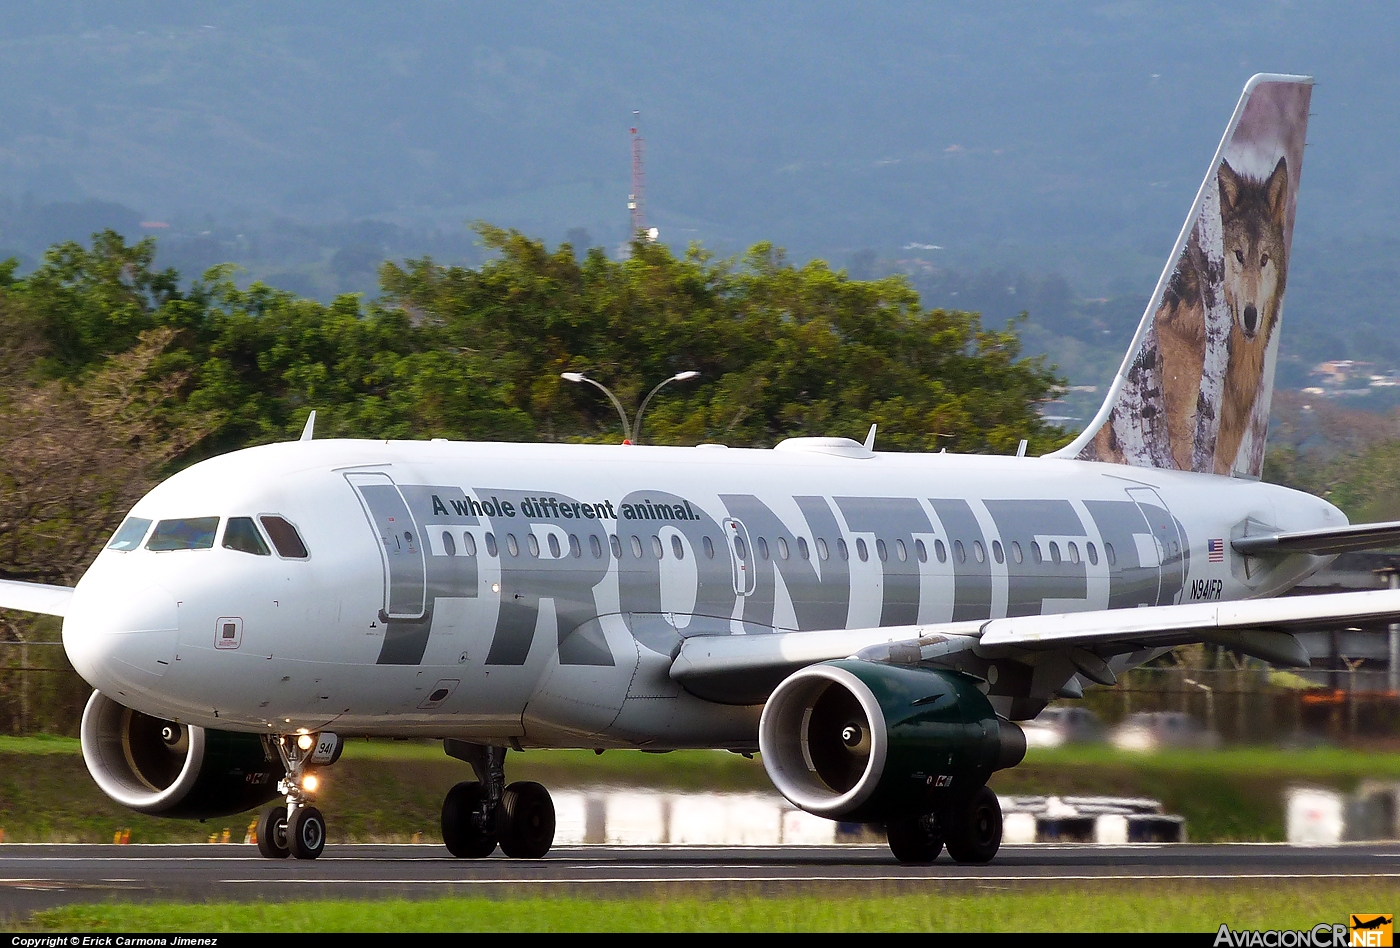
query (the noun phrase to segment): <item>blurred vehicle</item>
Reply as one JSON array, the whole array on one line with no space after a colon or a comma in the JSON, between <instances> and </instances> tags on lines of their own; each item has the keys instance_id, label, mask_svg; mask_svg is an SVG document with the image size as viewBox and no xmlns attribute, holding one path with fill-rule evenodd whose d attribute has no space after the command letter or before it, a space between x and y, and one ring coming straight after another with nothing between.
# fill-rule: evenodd
<instances>
[{"instance_id":1,"label":"blurred vehicle","mask_svg":"<svg viewBox=\"0 0 1400 948\"><path fill-rule=\"evenodd\" d=\"M1104 740L1104 727L1095 713L1086 708L1074 706L1046 707L1034 720L1022 724L1028 747L1040 747L1045 748L1058 747L1068 743L1098 742Z\"/></svg>"},{"instance_id":2,"label":"blurred vehicle","mask_svg":"<svg viewBox=\"0 0 1400 948\"><path fill-rule=\"evenodd\" d=\"M1200 722L1184 712L1168 711L1134 713L1124 722L1112 730L1109 739L1113 746L1121 750L1140 751L1153 751L1173 747L1213 748L1219 745L1219 734L1206 729Z\"/></svg>"}]
</instances>

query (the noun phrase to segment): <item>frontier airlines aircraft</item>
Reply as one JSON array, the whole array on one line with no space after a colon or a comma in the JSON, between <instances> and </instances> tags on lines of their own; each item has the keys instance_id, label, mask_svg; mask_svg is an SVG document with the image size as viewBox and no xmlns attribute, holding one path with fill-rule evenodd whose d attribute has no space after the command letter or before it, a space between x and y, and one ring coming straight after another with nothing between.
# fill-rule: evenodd
<instances>
[{"instance_id":1,"label":"frontier airlines aircraft","mask_svg":"<svg viewBox=\"0 0 1400 948\"><path fill-rule=\"evenodd\" d=\"M1260 481L1311 80L1261 74L1248 82L1123 364L1097 417L1070 446L1042 458L888 453L843 437L791 438L771 450L309 439L261 446L195 464L155 488L137 504L75 588L0 583L0 607L63 616L63 643L74 667L95 689L82 717L81 746L92 777L111 798L144 813L201 819L267 804L257 835L263 856L316 858L327 836L315 777L351 736L434 738L475 772L446 795L440 828L457 857L543 857L554 840L554 805L542 785L505 781L507 751L529 748L715 748L760 754L775 787L796 806L825 818L883 824L898 860L987 862L999 849L1002 818L987 778L1022 759L1026 740L1017 722L1185 642L1208 642L1287 666L1309 663L1293 632L1400 616L1400 593L1384 591L1274 599L1342 551L1400 542L1400 523L1353 526L1327 501Z\"/></svg>"}]
</instances>

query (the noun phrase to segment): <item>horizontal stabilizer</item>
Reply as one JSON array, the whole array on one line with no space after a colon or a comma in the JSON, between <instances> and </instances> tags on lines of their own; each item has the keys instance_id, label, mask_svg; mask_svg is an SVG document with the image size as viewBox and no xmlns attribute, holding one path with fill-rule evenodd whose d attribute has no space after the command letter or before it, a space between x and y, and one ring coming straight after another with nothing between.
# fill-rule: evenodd
<instances>
[{"instance_id":1,"label":"horizontal stabilizer","mask_svg":"<svg viewBox=\"0 0 1400 948\"><path fill-rule=\"evenodd\" d=\"M0 609L5 609L65 617L74 588L68 587L0 580Z\"/></svg>"},{"instance_id":2,"label":"horizontal stabilizer","mask_svg":"<svg viewBox=\"0 0 1400 948\"><path fill-rule=\"evenodd\" d=\"M1305 553L1321 555L1390 547L1400 545L1400 520L1391 522L1359 524L1336 528L1325 528L1303 531L1244 537L1233 540L1232 547L1239 553L1249 555L1278 555Z\"/></svg>"}]
</instances>

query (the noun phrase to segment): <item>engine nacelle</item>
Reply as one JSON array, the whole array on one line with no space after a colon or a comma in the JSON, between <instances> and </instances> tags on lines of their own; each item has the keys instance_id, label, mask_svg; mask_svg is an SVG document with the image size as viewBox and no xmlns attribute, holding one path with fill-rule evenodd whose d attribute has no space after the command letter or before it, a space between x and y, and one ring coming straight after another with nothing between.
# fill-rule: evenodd
<instances>
[{"instance_id":1,"label":"engine nacelle","mask_svg":"<svg viewBox=\"0 0 1400 948\"><path fill-rule=\"evenodd\" d=\"M81 725L81 746L87 768L100 789L115 801L137 811L159 816L201 819L233 814L259 806L278 796L277 783L286 773L279 756L265 745L260 735L218 731L161 720L126 707L95 691L86 706Z\"/></svg>"},{"instance_id":2,"label":"engine nacelle","mask_svg":"<svg viewBox=\"0 0 1400 948\"><path fill-rule=\"evenodd\" d=\"M782 682L767 700L760 723L759 743L764 765L776 788L797 807L823 817L874 823L934 808L947 798L979 789L994 771L1017 765L1025 754L1025 735L1015 723L999 719L974 680L957 672L848 659L807 666Z\"/></svg>"}]
</instances>

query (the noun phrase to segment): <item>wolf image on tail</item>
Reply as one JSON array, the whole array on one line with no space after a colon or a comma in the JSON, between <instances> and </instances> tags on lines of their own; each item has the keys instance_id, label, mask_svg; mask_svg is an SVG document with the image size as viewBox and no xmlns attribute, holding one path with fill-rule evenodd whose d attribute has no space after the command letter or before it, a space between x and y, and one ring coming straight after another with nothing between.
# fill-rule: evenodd
<instances>
[{"instance_id":1,"label":"wolf image on tail","mask_svg":"<svg viewBox=\"0 0 1400 948\"><path fill-rule=\"evenodd\" d=\"M1126 357L1097 416L1078 438L1055 455L1112 463L1258 478L1261 474L1311 87L1310 78L1258 75L1249 81Z\"/></svg>"},{"instance_id":2,"label":"wolf image on tail","mask_svg":"<svg viewBox=\"0 0 1400 948\"><path fill-rule=\"evenodd\" d=\"M1267 181L1255 182L1237 175L1227 162L1222 162L1218 172L1225 271L1224 288L1225 303L1231 317L1228 360L1219 432L1216 447L1216 473L1229 473L1251 419L1265 369L1265 357L1279 317L1286 282L1288 246L1285 236L1288 178L1286 158L1281 157Z\"/></svg>"}]
</instances>

